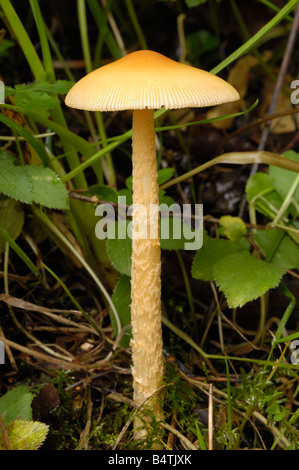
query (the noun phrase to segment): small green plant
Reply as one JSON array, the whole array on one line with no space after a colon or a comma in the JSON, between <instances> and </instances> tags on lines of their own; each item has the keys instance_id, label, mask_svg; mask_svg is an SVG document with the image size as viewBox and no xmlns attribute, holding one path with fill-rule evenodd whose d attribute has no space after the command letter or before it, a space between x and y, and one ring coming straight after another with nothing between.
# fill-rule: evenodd
<instances>
[{"instance_id":1,"label":"small green plant","mask_svg":"<svg viewBox=\"0 0 299 470\"><path fill-rule=\"evenodd\" d=\"M36 450L42 445L46 438L49 430L49 426L37 421L33 421L31 404L34 396L29 387L23 385L15 388L8 392L0 398L0 418L1 422L0 431L0 450Z\"/></svg>"},{"instance_id":2,"label":"small green plant","mask_svg":"<svg viewBox=\"0 0 299 470\"><path fill-rule=\"evenodd\" d=\"M299 269L299 228L298 224L299 204L299 178L294 172L270 166L269 173L258 172L248 180L246 189L249 205L250 224L252 228L248 228L242 219L236 217L224 216L219 219L219 238L207 238L203 246L195 255L192 268L192 277L206 281L214 281L225 296L229 307L234 308L240 307L266 294L269 290L277 287L288 270ZM285 154L284 158L299 161L299 155L292 151ZM257 213L262 214L267 220L263 223L264 227L258 228Z\"/></svg>"}]
</instances>

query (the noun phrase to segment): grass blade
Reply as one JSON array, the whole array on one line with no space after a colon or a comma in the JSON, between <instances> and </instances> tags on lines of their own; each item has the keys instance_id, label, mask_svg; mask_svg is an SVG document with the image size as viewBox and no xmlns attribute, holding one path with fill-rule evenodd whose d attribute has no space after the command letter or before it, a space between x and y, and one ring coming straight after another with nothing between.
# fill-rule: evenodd
<instances>
[{"instance_id":1,"label":"grass blade","mask_svg":"<svg viewBox=\"0 0 299 470\"><path fill-rule=\"evenodd\" d=\"M187 179L215 165L222 164L236 164L243 165L255 163L262 163L267 165L271 165L299 173L299 163L290 159L285 158L277 154L264 151L253 151L251 152L229 152L215 158L172 180L160 186L160 188L165 189L171 186Z\"/></svg>"},{"instance_id":2,"label":"grass blade","mask_svg":"<svg viewBox=\"0 0 299 470\"><path fill-rule=\"evenodd\" d=\"M0 227L0 235L10 246L15 252L22 260L32 272L34 275L39 276L40 273L34 264L27 255L21 248L10 236L7 232L7 231Z\"/></svg>"},{"instance_id":3,"label":"grass blade","mask_svg":"<svg viewBox=\"0 0 299 470\"><path fill-rule=\"evenodd\" d=\"M36 79L45 73L44 68L28 35L24 27L10 1L11 0L0 0L0 5L18 40L18 41L29 64L33 74Z\"/></svg>"},{"instance_id":4,"label":"grass blade","mask_svg":"<svg viewBox=\"0 0 299 470\"><path fill-rule=\"evenodd\" d=\"M254 35L244 44L237 49L219 64L211 70L211 73L217 74L226 67L230 64L238 59L244 55L256 45L266 34L278 24L295 8L299 1L299 0L291 0L265 25Z\"/></svg>"},{"instance_id":5,"label":"grass blade","mask_svg":"<svg viewBox=\"0 0 299 470\"><path fill-rule=\"evenodd\" d=\"M49 158L43 146L22 126L12 119L2 114L0 114L0 122L1 122L6 125L12 129L19 135L20 135L32 146L39 156L44 166L46 167L50 166L50 163Z\"/></svg>"}]
</instances>

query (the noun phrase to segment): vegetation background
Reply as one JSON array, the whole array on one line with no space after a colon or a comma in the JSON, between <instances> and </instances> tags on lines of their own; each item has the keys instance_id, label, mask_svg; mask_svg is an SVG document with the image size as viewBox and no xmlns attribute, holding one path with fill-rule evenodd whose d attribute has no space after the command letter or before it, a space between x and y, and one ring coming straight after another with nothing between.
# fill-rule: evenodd
<instances>
[{"instance_id":1,"label":"vegetation background","mask_svg":"<svg viewBox=\"0 0 299 470\"><path fill-rule=\"evenodd\" d=\"M147 449L157 439L166 450L230 450L251 449L274 450L298 448L298 366L297 362L299 307L299 169L298 109L297 102L299 46L297 35L299 19L298 1L237 0L39 0L0 0L0 77L5 95L0 111L0 249L1 259L0 338L5 348L5 363L0 365L0 448L59 450ZM130 359L130 240L97 240L95 206L104 201L115 205L120 194L131 200L131 113L90 113L67 109L63 98L74 82L92 70L137 49L152 49L169 57L215 73L231 83L240 93L241 101L212 109L192 109L157 113L156 123L160 196L166 204L204 204L204 244L198 252L183 251L183 240L162 240L162 264L163 326L165 361L165 423L154 423L145 442L133 441L130 423L133 416Z\"/></svg>"}]
</instances>

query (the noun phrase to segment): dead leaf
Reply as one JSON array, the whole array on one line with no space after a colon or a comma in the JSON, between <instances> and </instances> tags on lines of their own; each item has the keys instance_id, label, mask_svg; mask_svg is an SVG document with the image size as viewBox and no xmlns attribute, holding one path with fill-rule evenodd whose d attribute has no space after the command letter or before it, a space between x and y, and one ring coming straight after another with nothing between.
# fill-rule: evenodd
<instances>
[{"instance_id":1,"label":"dead leaf","mask_svg":"<svg viewBox=\"0 0 299 470\"><path fill-rule=\"evenodd\" d=\"M299 122L298 119L298 115L285 115L285 116L272 120L270 127L270 132L273 134L279 134L292 133L296 131ZM273 97L275 85L269 78L266 78L264 82L264 91L261 100L260 111L260 115L262 116L266 115ZM287 96L283 90L282 90L279 96L276 107L274 113L280 113L287 112L293 109L293 107L289 96ZM292 76L286 75L284 82L284 88L289 90L290 85L293 80Z\"/></svg>"},{"instance_id":2,"label":"dead leaf","mask_svg":"<svg viewBox=\"0 0 299 470\"><path fill-rule=\"evenodd\" d=\"M239 92L240 100L235 102L227 103L217 106L207 113L207 118L214 118L228 114L237 113L245 108L244 99L246 97L250 75L252 68L259 64L256 57L248 55L237 61L236 65L231 70L226 81L229 83ZM227 129L231 127L234 120L234 118L213 122L212 124L215 128L222 129Z\"/></svg>"}]
</instances>

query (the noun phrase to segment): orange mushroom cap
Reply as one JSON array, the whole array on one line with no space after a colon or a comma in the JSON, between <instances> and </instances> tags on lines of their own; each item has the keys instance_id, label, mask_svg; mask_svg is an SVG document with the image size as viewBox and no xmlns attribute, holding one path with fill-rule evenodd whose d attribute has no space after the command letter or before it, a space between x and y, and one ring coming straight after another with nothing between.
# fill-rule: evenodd
<instances>
[{"instance_id":1,"label":"orange mushroom cap","mask_svg":"<svg viewBox=\"0 0 299 470\"><path fill-rule=\"evenodd\" d=\"M99 68L90 73L77 82L68 93L65 100L66 105L70 107L92 111L112 111L146 109L159 109L163 107L170 109L201 107L212 106L240 99L238 92L229 84L220 78L210 73L191 66L174 61L159 53L147 50L143 50L131 53L114 62Z\"/></svg>"}]
</instances>

